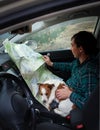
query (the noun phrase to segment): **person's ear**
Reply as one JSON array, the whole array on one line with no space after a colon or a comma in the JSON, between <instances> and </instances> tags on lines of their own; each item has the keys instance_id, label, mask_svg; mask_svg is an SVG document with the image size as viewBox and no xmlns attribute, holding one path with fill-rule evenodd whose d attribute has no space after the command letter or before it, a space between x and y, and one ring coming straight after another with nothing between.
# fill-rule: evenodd
<instances>
[{"instance_id":1,"label":"person's ear","mask_svg":"<svg viewBox=\"0 0 100 130\"><path fill-rule=\"evenodd\" d=\"M84 51L83 47L80 46L79 51L82 52Z\"/></svg>"}]
</instances>

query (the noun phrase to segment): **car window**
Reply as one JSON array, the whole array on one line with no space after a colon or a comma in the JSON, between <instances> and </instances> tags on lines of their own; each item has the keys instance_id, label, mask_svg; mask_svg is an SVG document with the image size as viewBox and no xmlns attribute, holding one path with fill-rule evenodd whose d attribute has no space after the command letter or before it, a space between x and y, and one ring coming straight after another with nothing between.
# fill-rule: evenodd
<instances>
[{"instance_id":1,"label":"car window","mask_svg":"<svg viewBox=\"0 0 100 130\"><path fill-rule=\"evenodd\" d=\"M15 35L16 34L12 34L9 32L5 33L0 35L0 48L3 44L3 41L8 38L9 40L13 38Z\"/></svg>"},{"instance_id":2,"label":"car window","mask_svg":"<svg viewBox=\"0 0 100 130\"><path fill-rule=\"evenodd\" d=\"M44 21L37 22L32 25L32 32L27 34L21 35L16 35L16 37L14 37L12 41L16 43L25 43L33 49L37 51L38 52L52 51L57 50L70 49L70 46L71 40L70 40L73 35L74 34L82 30L87 31L94 32L97 20L98 17L94 16L95 17L87 17L71 20L62 22L58 22L56 21L57 24L54 24L48 23L52 25L53 26L47 25L49 20L47 22L46 20ZM7 33L2 36L3 39L0 38L3 41L7 36L11 37L15 36L9 33Z\"/></svg>"},{"instance_id":3,"label":"car window","mask_svg":"<svg viewBox=\"0 0 100 130\"><path fill-rule=\"evenodd\" d=\"M42 30L37 32L38 33L32 33L24 38L25 39L20 39L22 40L21 42L29 41L29 45L34 49L38 51L49 51L65 49L69 49L70 47L70 42L71 42L70 40L73 34L75 34L75 33L80 31L83 30L89 31L93 33L94 31L97 19L97 17L84 17L86 18L82 18L68 21L64 22L54 25ZM41 22L42 27L43 26L43 22ZM37 27L35 23L35 27L34 30ZM34 42L33 43L33 44L30 43ZM40 26L39 24L38 26Z\"/></svg>"}]
</instances>

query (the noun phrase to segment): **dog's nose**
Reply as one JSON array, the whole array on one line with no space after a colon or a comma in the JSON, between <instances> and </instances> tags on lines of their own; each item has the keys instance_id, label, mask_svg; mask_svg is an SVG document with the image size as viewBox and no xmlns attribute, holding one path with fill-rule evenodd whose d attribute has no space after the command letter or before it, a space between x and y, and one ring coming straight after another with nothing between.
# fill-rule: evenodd
<instances>
[{"instance_id":1,"label":"dog's nose","mask_svg":"<svg viewBox=\"0 0 100 130\"><path fill-rule=\"evenodd\" d=\"M43 100L44 105L46 102L46 100Z\"/></svg>"}]
</instances>

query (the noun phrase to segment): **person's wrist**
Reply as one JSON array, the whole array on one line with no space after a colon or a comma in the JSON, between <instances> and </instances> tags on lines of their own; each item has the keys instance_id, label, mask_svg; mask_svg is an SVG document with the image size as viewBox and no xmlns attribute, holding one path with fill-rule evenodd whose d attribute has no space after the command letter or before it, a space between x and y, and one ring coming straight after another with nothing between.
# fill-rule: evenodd
<instances>
[{"instance_id":1,"label":"person's wrist","mask_svg":"<svg viewBox=\"0 0 100 130\"><path fill-rule=\"evenodd\" d=\"M51 68L53 66L53 62L51 62L50 64Z\"/></svg>"}]
</instances>

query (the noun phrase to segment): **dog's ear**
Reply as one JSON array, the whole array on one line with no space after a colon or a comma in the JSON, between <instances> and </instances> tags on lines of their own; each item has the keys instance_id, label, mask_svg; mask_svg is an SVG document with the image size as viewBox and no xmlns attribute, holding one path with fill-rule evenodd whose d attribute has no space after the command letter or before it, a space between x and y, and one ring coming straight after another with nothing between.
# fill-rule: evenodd
<instances>
[{"instance_id":1,"label":"dog's ear","mask_svg":"<svg viewBox=\"0 0 100 130\"><path fill-rule=\"evenodd\" d=\"M54 86L54 84L48 84L48 86L51 90Z\"/></svg>"},{"instance_id":2,"label":"dog's ear","mask_svg":"<svg viewBox=\"0 0 100 130\"><path fill-rule=\"evenodd\" d=\"M41 86L44 84L41 83L37 83L38 87L38 91L37 95L41 94L40 93Z\"/></svg>"},{"instance_id":3,"label":"dog's ear","mask_svg":"<svg viewBox=\"0 0 100 130\"><path fill-rule=\"evenodd\" d=\"M40 90L42 85L44 84L41 83L37 83L38 87L39 91Z\"/></svg>"},{"instance_id":4,"label":"dog's ear","mask_svg":"<svg viewBox=\"0 0 100 130\"><path fill-rule=\"evenodd\" d=\"M41 83L37 83L38 86L44 85Z\"/></svg>"}]
</instances>

